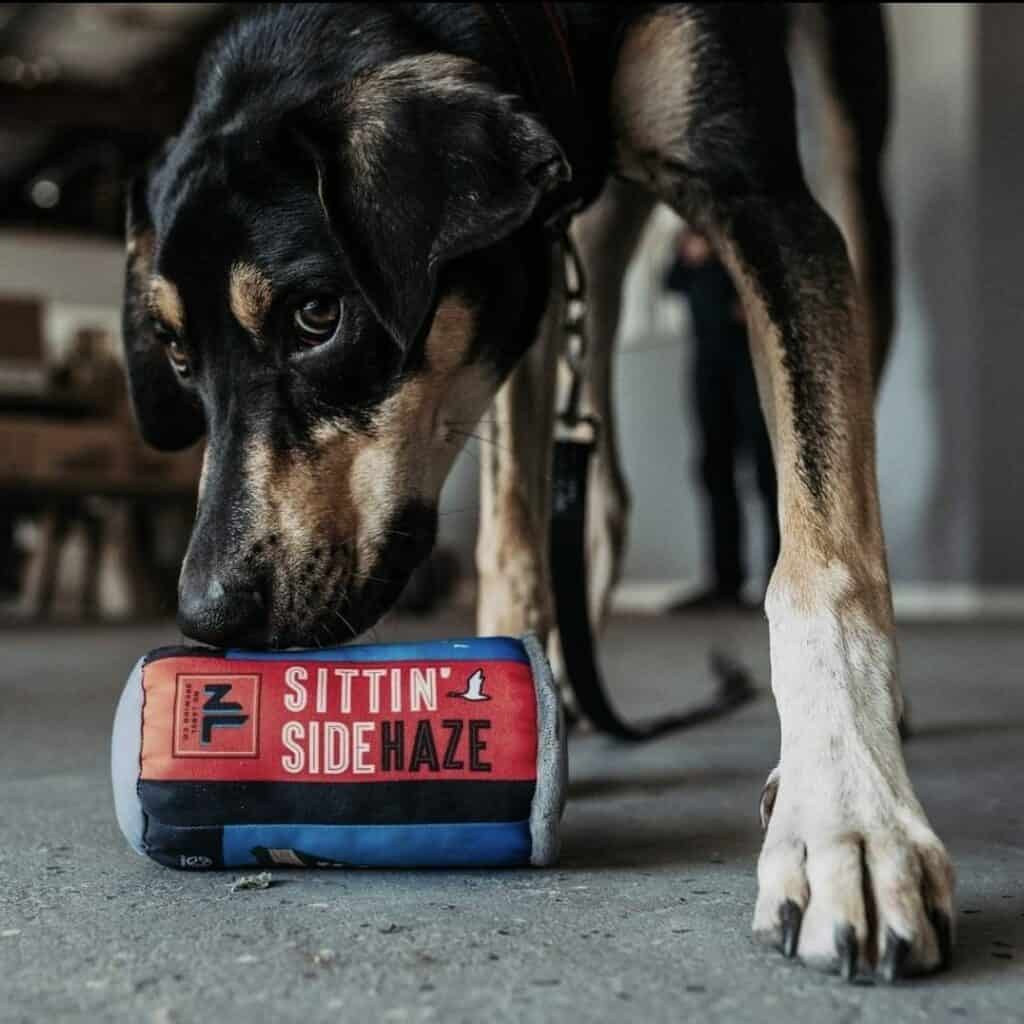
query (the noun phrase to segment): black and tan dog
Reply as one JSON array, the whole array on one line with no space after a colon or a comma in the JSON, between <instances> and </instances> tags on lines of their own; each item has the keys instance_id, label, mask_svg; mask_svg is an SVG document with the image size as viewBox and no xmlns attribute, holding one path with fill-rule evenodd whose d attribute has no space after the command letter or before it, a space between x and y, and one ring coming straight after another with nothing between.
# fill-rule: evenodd
<instances>
[{"instance_id":1,"label":"black and tan dog","mask_svg":"<svg viewBox=\"0 0 1024 1024\"><path fill-rule=\"evenodd\" d=\"M566 145L544 113L553 102L517 71L529 66L529 44L495 4L344 4L277 8L244 20L207 56L190 119L131 197L125 336L134 403L143 434L158 447L181 447L208 436L197 519L180 583L180 621L187 634L217 644L315 645L350 638L382 615L433 541L439 489L464 439L492 402L496 443L484 466L479 625L485 633L549 629L545 529L559 296L552 243L543 222L569 179ZM573 180L605 185L601 198L575 225L592 281L594 345L589 398L606 417L620 278L650 206L661 199L713 238L740 286L778 467L782 552L768 592L774 690L781 719L781 756L762 803L770 819L760 860L754 932L811 965L890 978L943 967L949 960L954 876L912 790L896 736L900 708L890 595L875 479L873 385L890 326L888 231L878 185L886 101L885 45L879 11L871 5L831 5L819 22L838 166L852 222L851 252L866 287L858 294L842 237L806 188L796 148L785 7L771 5L544 5L574 83L589 142ZM596 614L617 568L626 504L610 431L605 431L595 535Z\"/></svg>"}]
</instances>

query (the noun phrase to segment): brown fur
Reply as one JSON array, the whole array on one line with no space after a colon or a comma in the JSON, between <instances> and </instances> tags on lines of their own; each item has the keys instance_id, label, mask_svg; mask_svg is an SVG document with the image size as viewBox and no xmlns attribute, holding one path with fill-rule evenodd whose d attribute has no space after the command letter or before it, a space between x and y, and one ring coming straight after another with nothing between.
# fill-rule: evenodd
<instances>
[{"instance_id":1,"label":"brown fur","mask_svg":"<svg viewBox=\"0 0 1024 1024\"><path fill-rule=\"evenodd\" d=\"M149 284L149 307L152 315L166 327L178 335L183 334L185 329L185 316L184 307L179 293L175 285L162 276L156 275L151 278Z\"/></svg>"},{"instance_id":2,"label":"brown fur","mask_svg":"<svg viewBox=\"0 0 1024 1024\"><path fill-rule=\"evenodd\" d=\"M612 87L611 112L617 162L628 177L641 182L650 181L653 169L647 159L653 155L686 161L685 146L693 52L696 39L694 27L687 17L678 13L656 13L630 30L623 43Z\"/></svg>"},{"instance_id":3,"label":"brown fur","mask_svg":"<svg viewBox=\"0 0 1024 1024\"><path fill-rule=\"evenodd\" d=\"M254 265L237 261L231 268L229 294L231 311L240 325L247 331L254 341L260 341L264 321L269 311L273 297L272 287L266 276Z\"/></svg>"},{"instance_id":4,"label":"brown fur","mask_svg":"<svg viewBox=\"0 0 1024 1024\"><path fill-rule=\"evenodd\" d=\"M450 95L469 88L473 79L478 77L481 69L472 61L445 54L438 53L394 60L355 79L338 92L338 104L345 109L349 118L348 148L357 168L367 177L371 176L372 167L365 162L374 151L377 143L390 129L389 110L411 94L432 93L436 95Z\"/></svg>"}]
</instances>

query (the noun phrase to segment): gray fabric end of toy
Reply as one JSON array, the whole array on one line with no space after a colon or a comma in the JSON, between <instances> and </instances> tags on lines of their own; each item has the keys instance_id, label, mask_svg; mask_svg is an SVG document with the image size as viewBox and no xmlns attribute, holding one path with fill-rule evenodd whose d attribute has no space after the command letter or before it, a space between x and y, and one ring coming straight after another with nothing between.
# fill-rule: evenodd
<instances>
[{"instance_id":1,"label":"gray fabric end of toy","mask_svg":"<svg viewBox=\"0 0 1024 1024\"><path fill-rule=\"evenodd\" d=\"M537 746L536 787L530 814L531 850L530 863L535 866L550 866L557 862L560 848L559 827L565 804L567 781L567 748L561 701L545 651L535 634L529 633L521 638L531 665L537 701Z\"/></svg>"},{"instance_id":2,"label":"gray fabric end of toy","mask_svg":"<svg viewBox=\"0 0 1024 1024\"><path fill-rule=\"evenodd\" d=\"M111 774L116 817L122 832L133 848L140 854L146 853L143 847L144 822L142 806L138 793L142 735L142 708L144 696L142 681L145 658L141 658L135 665L121 694L115 715L111 747Z\"/></svg>"}]
</instances>

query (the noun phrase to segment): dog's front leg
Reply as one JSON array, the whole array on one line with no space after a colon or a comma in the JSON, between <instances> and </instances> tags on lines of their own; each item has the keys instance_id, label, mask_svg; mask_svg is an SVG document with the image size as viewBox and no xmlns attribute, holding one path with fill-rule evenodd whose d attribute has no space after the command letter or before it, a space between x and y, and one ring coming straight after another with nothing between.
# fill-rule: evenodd
<instances>
[{"instance_id":1,"label":"dog's front leg","mask_svg":"<svg viewBox=\"0 0 1024 1024\"><path fill-rule=\"evenodd\" d=\"M647 186L713 239L742 293L761 398L776 456L782 546L765 602L770 624L772 683L781 721L781 758L773 777L774 798L760 861L754 931L807 963L846 974L875 969L883 979L936 969L948 963L953 895L952 868L910 785L897 733L900 708L891 602L876 483L870 342L842 237L808 192L797 153L792 92L783 46L784 20L780 6L768 5L679 5L656 10L625 36L613 94L613 118L622 173Z\"/></svg>"},{"instance_id":2,"label":"dog's front leg","mask_svg":"<svg viewBox=\"0 0 1024 1024\"><path fill-rule=\"evenodd\" d=\"M483 442L480 447L480 523L476 552L478 576L477 625L480 635L517 635L532 629L544 643L552 625L548 556L550 488L554 396L560 331L564 303L560 288L561 272L553 252L552 293L541 327L539 337L503 385L482 425Z\"/></svg>"},{"instance_id":3,"label":"dog's front leg","mask_svg":"<svg viewBox=\"0 0 1024 1024\"><path fill-rule=\"evenodd\" d=\"M778 463L782 551L765 600L771 631L772 684L781 720L781 758L771 784L776 787L760 863L754 930L809 963L852 974L872 967L888 979L945 966L950 954L953 878L947 855L928 823L909 781L897 733L900 707L891 603L876 484L871 370L866 332L856 306L854 283L838 231L803 188L786 195L733 198L717 207L711 218L716 239L740 284L752 329L754 352Z\"/></svg>"}]
</instances>

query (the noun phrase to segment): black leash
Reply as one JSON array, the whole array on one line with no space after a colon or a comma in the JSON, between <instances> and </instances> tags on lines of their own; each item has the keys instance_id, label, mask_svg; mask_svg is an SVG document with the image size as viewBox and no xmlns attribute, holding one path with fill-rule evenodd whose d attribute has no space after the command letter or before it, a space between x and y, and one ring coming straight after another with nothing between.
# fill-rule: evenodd
<instances>
[{"instance_id":1,"label":"black leash","mask_svg":"<svg viewBox=\"0 0 1024 1024\"><path fill-rule=\"evenodd\" d=\"M708 701L686 711L669 714L643 724L626 723L611 704L597 664L587 597L586 528L587 486L590 460L595 448L600 425L595 416L581 413L583 380L587 350L585 323L585 284L581 262L567 231L562 232L560 240L565 262L566 335L563 359L570 378L565 400L556 413L552 474L552 511L550 545L552 587L564 663L579 712L599 730L623 740L644 741L723 716L753 699L756 693L746 669L718 651L711 654L711 669L717 680L717 691Z\"/></svg>"}]
</instances>

